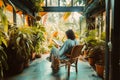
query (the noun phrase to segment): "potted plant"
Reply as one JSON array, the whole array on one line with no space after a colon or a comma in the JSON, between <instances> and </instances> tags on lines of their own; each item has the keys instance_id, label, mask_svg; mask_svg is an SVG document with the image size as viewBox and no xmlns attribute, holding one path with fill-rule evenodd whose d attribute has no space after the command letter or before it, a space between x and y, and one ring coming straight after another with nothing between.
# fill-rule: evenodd
<instances>
[{"instance_id":1,"label":"potted plant","mask_svg":"<svg viewBox=\"0 0 120 80\"><path fill-rule=\"evenodd\" d=\"M5 36L1 30L0 31L0 78L3 78L4 74L4 70L7 70L8 69L7 58L6 52L4 51L4 47L7 47L7 41L5 37Z\"/></svg>"},{"instance_id":2,"label":"potted plant","mask_svg":"<svg viewBox=\"0 0 120 80\"><path fill-rule=\"evenodd\" d=\"M105 42L100 42L99 45L101 51L99 53L96 57L96 61L95 65L97 74L101 77L103 77L104 69L105 64L104 66L105 60L104 61L105 57L104 59L105 51Z\"/></svg>"},{"instance_id":3,"label":"potted plant","mask_svg":"<svg viewBox=\"0 0 120 80\"><path fill-rule=\"evenodd\" d=\"M8 46L6 50L6 52L8 56L8 61L7 61L9 66L9 70L7 71L9 74L13 74L18 73L22 71L23 71L23 70L25 66L26 62L29 62L31 51L33 49L33 45L31 39L31 35L30 35L31 33L28 28L18 28L14 27L10 29L9 32L10 40L8 44Z\"/></svg>"},{"instance_id":4,"label":"potted plant","mask_svg":"<svg viewBox=\"0 0 120 80\"><path fill-rule=\"evenodd\" d=\"M85 55L86 57L87 60L88 58L88 61L91 66L94 66L95 62L94 56L95 54L94 49L97 44L96 34L96 30L89 30L91 31L86 31L86 38L85 36L84 40L86 44L86 48L85 53L87 50L87 55Z\"/></svg>"},{"instance_id":5,"label":"potted plant","mask_svg":"<svg viewBox=\"0 0 120 80\"><path fill-rule=\"evenodd\" d=\"M90 31L87 31L85 39L84 37L85 41L86 45L87 43L87 50L90 50L87 52L89 52L87 56L88 60L90 64L96 71L98 75L102 77L103 76L104 66L104 60L105 46L105 32L102 32L100 36L100 38L95 37L97 36L96 33L97 33L96 30L89 30Z\"/></svg>"},{"instance_id":6,"label":"potted plant","mask_svg":"<svg viewBox=\"0 0 120 80\"><path fill-rule=\"evenodd\" d=\"M93 67L93 69L94 67L98 75L102 77L103 76L104 66L104 59L105 47L105 43L103 42L99 41L96 43L97 45L93 47L91 51L89 52L88 56L88 60L91 66L92 64Z\"/></svg>"},{"instance_id":7,"label":"potted plant","mask_svg":"<svg viewBox=\"0 0 120 80\"><path fill-rule=\"evenodd\" d=\"M4 7L0 7L0 78L1 80L4 76L4 70L7 70L8 68L7 60L7 56L5 51L4 48L6 48L8 45L9 38L7 34L8 30L8 23L6 15L4 14L4 10L5 8L4 3L2 6Z\"/></svg>"},{"instance_id":8,"label":"potted plant","mask_svg":"<svg viewBox=\"0 0 120 80\"><path fill-rule=\"evenodd\" d=\"M8 69L7 60L7 56L5 52L4 51L2 46L0 46L0 78L3 78L4 74L3 73L5 69L7 70Z\"/></svg>"},{"instance_id":9,"label":"potted plant","mask_svg":"<svg viewBox=\"0 0 120 80\"><path fill-rule=\"evenodd\" d=\"M93 49L90 49L90 50L87 56L89 64L92 66L94 66L95 62Z\"/></svg>"},{"instance_id":10,"label":"potted plant","mask_svg":"<svg viewBox=\"0 0 120 80\"><path fill-rule=\"evenodd\" d=\"M33 41L34 50L32 54L34 55L34 57L40 58L41 57L41 53L42 47L44 45L42 45L45 39L44 37L45 29L42 25L37 25L36 27L32 27L31 29L33 32L32 43Z\"/></svg>"}]
</instances>

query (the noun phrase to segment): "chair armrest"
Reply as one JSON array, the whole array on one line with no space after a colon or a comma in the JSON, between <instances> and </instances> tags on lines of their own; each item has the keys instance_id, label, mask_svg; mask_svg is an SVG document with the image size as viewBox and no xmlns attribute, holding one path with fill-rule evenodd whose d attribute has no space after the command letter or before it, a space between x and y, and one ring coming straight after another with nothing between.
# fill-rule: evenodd
<instances>
[{"instance_id":1,"label":"chair armrest","mask_svg":"<svg viewBox=\"0 0 120 80\"><path fill-rule=\"evenodd\" d=\"M68 58L72 55L66 54L65 54Z\"/></svg>"}]
</instances>

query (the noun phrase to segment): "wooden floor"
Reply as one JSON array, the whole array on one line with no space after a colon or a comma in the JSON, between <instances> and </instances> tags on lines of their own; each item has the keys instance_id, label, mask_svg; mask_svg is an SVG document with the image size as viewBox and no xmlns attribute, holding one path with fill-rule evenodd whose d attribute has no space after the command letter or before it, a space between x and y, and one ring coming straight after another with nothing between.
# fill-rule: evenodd
<instances>
[{"instance_id":1,"label":"wooden floor","mask_svg":"<svg viewBox=\"0 0 120 80\"><path fill-rule=\"evenodd\" d=\"M61 67L58 73L53 73L52 69L51 68L51 61L50 63L47 59L46 61L46 57L49 55L44 54L46 55L42 55L42 58L38 59L35 60L30 63L30 67L26 68L23 72L17 75L15 75L11 77L4 79L5 80L101 80L103 79L99 77L94 70L88 63L87 61L81 61L81 59L78 63L78 74L76 74L74 67L71 67L70 75L69 79L67 75L67 69L66 71L65 67Z\"/></svg>"}]
</instances>

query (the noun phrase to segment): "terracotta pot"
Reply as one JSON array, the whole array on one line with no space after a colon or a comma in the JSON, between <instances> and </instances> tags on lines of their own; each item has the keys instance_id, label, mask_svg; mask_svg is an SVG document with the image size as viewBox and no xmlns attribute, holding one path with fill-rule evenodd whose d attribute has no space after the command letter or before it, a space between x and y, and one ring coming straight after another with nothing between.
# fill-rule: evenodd
<instances>
[{"instance_id":1,"label":"terracotta pot","mask_svg":"<svg viewBox=\"0 0 120 80\"><path fill-rule=\"evenodd\" d=\"M17 65L17 70L15 71L19 70L18 71L17 73L18 73L22 72L24 68L24 64L22 62L21 64Z\"/></svg>"},{"instance_id":2,"label":"terracotta pot","mask_svg":"<svg viewBox=\"0 0 120 80\"><path fill-rule=\"evenodd\" d=\"M41 54L36 54L36 58L41 58Z\"/></svg>"},{"instance_id":3,"label":"terracotta pot","mask_svg":"<svg viewBox=\"0 0 120 80\"><path fill-rule=\"evenodd\" d=\"M36 52L32 53L31 58L33 61L36 57L36 53L34 53Z\"/></svg>"},{"instance_id":4,"label":"terracotta pot","mask_svg":"<svg viewBox=\"0 0 120 80\"><path fill-rule=\"evenodd\" d=\"M22 72L24 68L24 63L19 63L15 65L14 66L11 70L10 68L10 71L11 75L17 74Z\"/></svg>"},{"instance_id":5,"label":"terracotta pot","mask_svg":"<svg viewBox=\"0 0 120 80\"><path fill-rule=\"evenodd\" d=\"M24 63L19 63L15 65L13 63L13 66L10 66L9 69L4 71L4 77L7 77L15 75L22 72L24 68ZM1 80L1 79L0 78L0 80Z\"/></svg>"},{"instance_id":6,"label":"terracotta pot","mask_svg":"<svg viewBox=\"0 0 120 80\"><path fill-rule=\"evenodd\" d=\"M85 50L83 56L85 58L86 58L88 54L87 50Z\"/></svg>"},{"instance_id":7,"label":"terracotta pot","mask_svg":"<svg viewBox=\"0 0 120 80\"><path fill-rule=\"evenodd\" d=\"M94 66L95 63L94 58L88 58L88 61L91 66Z\"/></svg>"},{"instance_id":8,"label":"terracotta pot","mask_svg":"<svg viewBox=\"0 0 120 80\"><path fill-rule=\"evenodd\" d=\"M30 60L29 59L25 61L24 64L24 68L30 67L29 66Z\"/></svg>"},{"instance_id":9,"label":"terracotta pot","mask_svg":"<svg viewBox=\"0 0 120 80\"><path fill-rule=\"evenodd\" d=\"M99 75L97 76L103 77L104 69L104 65L99 64L95 64L97 74Z\"/></svg>"}]
</instances>

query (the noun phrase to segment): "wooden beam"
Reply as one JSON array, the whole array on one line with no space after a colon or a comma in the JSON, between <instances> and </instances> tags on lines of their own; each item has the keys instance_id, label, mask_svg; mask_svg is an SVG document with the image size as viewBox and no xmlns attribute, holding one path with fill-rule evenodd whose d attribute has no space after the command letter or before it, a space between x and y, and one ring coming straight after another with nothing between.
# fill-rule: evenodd
<instances>
[{"instance_id":1,"label":"wooden beam","mask_svg":"<svg viewBox=\"0 0 120 80\"><path fill-rule=\"evenodd\" d=\"M82 12L84 8L83 6L79 6L71 7L63 7L59 6L61 7L42 7L44 11L39 11L42 12Z\"/></svg>"},{"instance_id":2,"label":"wooden beam","mask_svg":"<svg viewBox=\"0 0 120 80\"><path fill-rule=\"evenodd\" d=\"M20 10L24 12L25 13L29 14L30 16L34 17L34 12L31 8L27 6L27 3L26 5L24 1L23 3L24 0L19 1L21 0L10 0L15 6L16 7ZM30 6L30 3L29 4ZM31 5L32 7L32 4Z\"/></svg>"}]
</instances>

